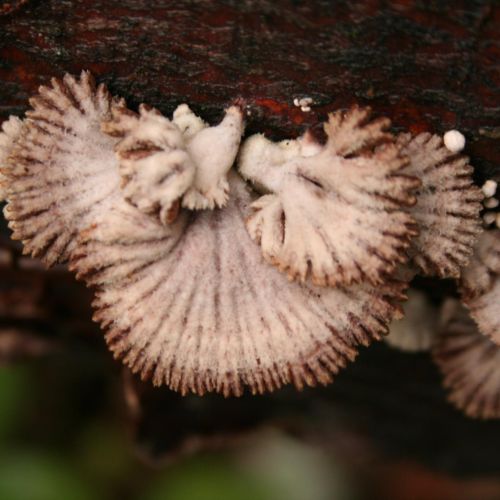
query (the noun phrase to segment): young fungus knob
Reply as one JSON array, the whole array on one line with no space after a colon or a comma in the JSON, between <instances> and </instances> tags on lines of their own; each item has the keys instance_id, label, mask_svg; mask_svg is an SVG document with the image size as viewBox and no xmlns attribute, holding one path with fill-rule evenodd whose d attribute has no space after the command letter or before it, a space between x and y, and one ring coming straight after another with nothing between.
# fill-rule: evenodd
<instances>
[{"instance_id":1,"label":"young fungus knob","mask_svg":"<svg viewBox=\"0 0 500 500\"><path fill-rule=\"evenodd\" d=\"M461 132L457 130L449 130L444 134L443 139L444 144L447 149L453 153L457 153L463 150L465 146L465 138Z\"/></svg>"},{"instance_id":2,"label":"young fungus knob","mask_svg":"<svg viewBox=\"0 0 500 500\"><path fill-rule=\"evenodd\" d=\"M481 230L481 222L479 216L482 198L481 190L473 184L472 176L473 170L466 157L454 154L447 149L439 136L426 133L422 133L413 137L409 134L402 134L397 138L403 154L409 158L409 164L405 172L420 179L422 184L417 193L417 203L408 211L418 223L419 233L411 242L410 254L414 262L424 275L436 275L443 278L450 277L458 278L461 267L467 264L477 237Z\"/></svg>"},{"instance_id":3,"label":"young fungus knob","mask_svg":"<svg viewBox=\"0 0 500 500\"><path fill-rule=\"evenodd\" d=\"M433 358L444 377L443 384L449 391L448 400L471 417L485 419L500 419L500 347L478 331L476 325L469 316L466 309L456 300L450 299L443 305L441 331L433 349Z\"/></svg>"},{"instance_id":4,"label":"young fungus knob","mask_svg":"<svg viewBox=\"0 0 500 500\"><path fill-rule=\"evenodd\" d=\"M500 229L495 229L483 232L476 246L475 252L469 264L462 272L460 287L463 302L469 310L471 316L476 322L481 332L486 335L496 344L500 345Z\"/></svg>"},{"instance_id":5,"label":"young fungus knob","mask_svg":"<svg viewBox=\"0 0 500 500\"><path fill-rule=\"evenodd\" d=\"M259 135L251 137L243 144L239 159L239 172L264 194L251 205L253 212L248 219L247 226L250 235L260 246L265 259L287 273L289 278L304 282L309 278L315 285L330 286L366 281L376 284L383 282L385 274L392 273L398 264L406 261L405 251L409 245L410 238L416 234L413 217L404 210L416 201L411 191L419 185L418 180L402 172L406 164L390 134L385 131L390 122L386 119L369 121L369 110L355 107L345 113L339 112L331 114L324 128L328 138L324 147L313 143L310 136L305 136L296 141L287 141L276 144Z\"/></svg>"}]
</instances>

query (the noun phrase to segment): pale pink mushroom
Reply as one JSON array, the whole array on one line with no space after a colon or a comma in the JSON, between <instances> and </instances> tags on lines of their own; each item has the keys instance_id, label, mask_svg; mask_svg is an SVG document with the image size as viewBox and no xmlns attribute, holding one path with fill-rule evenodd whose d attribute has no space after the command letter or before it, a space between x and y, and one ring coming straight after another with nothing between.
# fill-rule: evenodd
<instances>
[{"instance_id":1,"label":"pale pink mushroom","mask_svg":"<svg viewBox=\"0 0 500 500\"><path fill-rule=\"evenodd\" d=\"M387 119L369 120L370 110L355 107L345 113L338 112L330 114L324 126L328 141L323 146L316 144L308 134L296 141L272 142L261 135L250 136L242 146L239 158L239 172L263 194L252 205L252 213L246 222L249 234L261 248L264 258L286 274L291 279L323 286L334 286L367 281L377 285L400 264L407 261L406 250L409 246L411 237L416 234L415 221L406 209L417 201L412 192L420 184L417 179L403 173L407 161L393 142L393 136L386 131L391 122Z\"/></svg>"},{"instance_id":2,"label":"pale pink mushroom","mask_svg":"<svg viewBox=\"0 0 500 500\"><path fill-rule=\"evenodd\" d=\"M113 99L102 85L96 89L88 72L77 79L53 80L51 88L42 87L25 122L16 147L0 167L8 188L6 215L16 237L24 242L25 251L41 257L49 264L69 259L71 269L96 290L95 317L106 331L106 338L111 350L136 372L181 392L241 394L245 387L257 394L292 382L298 387L330 382L335 374L357 354L358 345L367 345L387 332L387 323L400 313L399 300L403 299L404 282L388 277L377 279L377 287L367 283L331 288L288 282L286 276L263 260L260 249L249 236L244 225L257 196L237 173L229 170L237 150L243 124L240 109L230 107L220 125L211 128L182 105L170 120L142 106L138 115L126 109L123 100ZM388 179L396 198L379 202L390 207L386 213L394 214L400 235L386 237L396 245L390 252L399 262L412 219L396 208L408 202L408 190L416 181L393 174L403 163L392 145L373 152L373 160ZM330 121L331 147L348 156L350 150L345 125L336 132L335 118ZM384 137L380 124L366 126L354 138L354 151L371 142L370 136ZM364 199L352 179L352 199Z\"/></svg>"}]
</instances>

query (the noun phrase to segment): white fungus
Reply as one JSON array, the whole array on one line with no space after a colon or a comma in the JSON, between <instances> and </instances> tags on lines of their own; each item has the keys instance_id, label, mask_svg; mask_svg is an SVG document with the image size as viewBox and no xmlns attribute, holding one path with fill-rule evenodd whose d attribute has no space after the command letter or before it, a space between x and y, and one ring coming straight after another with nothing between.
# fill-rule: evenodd
<instances>
[{"instance_id":1,"label":"white fungus","mask_svg":"<svg viewBox=\"0 0 500 500\"><path fill-rule=\"evenodd\" d=\"M497 187L497 182L493 180L489 179L483 185L481 189L486 197L492 197L495 195Z\"/></svg>"},{"instance_id":2,"label":"white fungus","mask_svg":"<svg viewBox=\"0 0 500 500\"><path fill-rule=\"evenodd\" d=\"M257 195L232 167L243 129L242 105L229 107L221 123L211 128L185 105L178 107L171 121L152 109L140 105L138 114L127 108L124 100L112 97L103 85L96 87L90 74L85 71L79 79L67 75L61 80L55 79L30 101L34 109L28 112L13 152L4 134L0 145L1 171L6 183L7 205L5 213L15 237L23 242L25 253L40 257L47 265L69 261L69 268L95 289L94 317L105 331L109 349L135 372L182 393L220 392L227 396L241 394L245 387L257 394L292 383L298 388L331 382L337 372L355 358L359 345L367 345L386 334L388 322L402 314L399 302L404 299L405 282L375 272L389 260L389 270L403 258L412 230L404 225L413 219L395 208L413 200L409 191L415 182L397 173L405 164L395 144L386 145L388 119L366 123L367 111L354 110L349 114L332 116L325 131L329 134L328 151L309 135L264 150L274 161L294 157L306 168L311 158L332 159L332 169L320 162L319 181L325 181L324 194L340 192L367 220L360 239L356 217L349 218L346 234L335 235L339 253L349 246L356 258L366 243L364 264L338 269L350 277L365 266L367 276L359 276L359 284L348 286L352 279L343 280L341 289L289 282L286 275L262 260L261 247L253 242L245 227ZM284 199L290 224L307 221L310 197L321 211L321 188L311 181L263 161L252 168L269 167L269 175L291 187ZM349 217L348 204L332 200L337 210L328 221ZM303 198L294 202L294 194L302 188ZM390 235L382 234L390 222L394 226ZM325 219L321 212L311 222ZM331 184L339 183L339 189L329 189ZM296 247L302 249L300 233ZM353 171L361 171L356 182ZM370 173L368 187L364 173ZM378 285L368 283L375 276Z\"/></svg>"},{"instance_id":3,"label":"white fungus","mask_svg":"<svg viewBox=\"0 0 500 500\"><path fill-rule=\"evenodd\" d=\"M311 107L309 107L313 104L314 100L310 97L304 97L302 98L294 98L293 102L296 107L300 107L302 112L309 112L311 111Z\"/></svg>"},{"instance_id":4,"label":"white fungus","mask_svg":"<svg viewBox=\"0 0 500 500\"><path fill-rule=\"evenodd\" d=\"M421 185L419 180L403 171L407 160L401 156L399 147L390 141L394 139L386 130L390 123L387 119L369 120L370 109L354 107L348 111L331 113L323 128L328 138L325 145L317 143L311 134L306 134L297 140L289 140L275 143L260 135L255 135L247 139L240 149L238 166L240 174L262 192L262 196L251 204L252 212L247 219L247 228L251 237L261 247L264 258L287 274L289 278L303 282L310 279L314 284L322 286L335 286L365 281L377 284L400 263L405 261L410 238L416 235L413 218L405 210L416 202L413 191Z\"/></svg>"},{"instance_id":5,"label":"white fungus","mask_svg":"<svg viewBox=\"0 0 500 500\"><path fill-rule=\"evenodd\" d=\"M450 130L444 134L443 140L446 147L450 151L455 153L461 151L465 146L465 138L462 133L457 130Z\"/></svg>"}]
</instances>

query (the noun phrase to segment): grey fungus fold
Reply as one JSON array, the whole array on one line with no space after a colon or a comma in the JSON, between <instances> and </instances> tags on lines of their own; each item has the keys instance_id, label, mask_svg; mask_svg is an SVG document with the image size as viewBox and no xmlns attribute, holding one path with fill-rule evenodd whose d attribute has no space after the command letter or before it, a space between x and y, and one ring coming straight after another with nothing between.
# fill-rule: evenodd
<instances>
[{"instance_id":1,"label":"grey fungus fold","mask_svg":"<svg viewBox=\"0 0 500 500\"><path fill-rule=\"evenodd\" d=\"M68 262L71 271L95 291L94 320L100 323L111 351L141 377L185 394L213 392L237 396L248 390L256 395L292 383L298 388L328 383L365 346L387 334L389 322L402 316L401 304L415 265L443 276L453 276L466 262L476 236L477 195L470 179L470 168L465 160L442 158L433 138L397 139L387 131L390 123L386 118L371 120L369 109L356 108L331 114L324 126L328 141L321 145L307 132L300 138L275 144L258 134L239 144L245 128L241 104L228 107L220 124L209 126L184 103L168 119L157 110L141 104L137 113L129 109L123 99L112 97L103 85L96 86L88 71L77 78L68 75L39 90L25 119L10 118L0 134L0 193L7 203L4 211L14 238L22 241L25 252L49 264ZM464 217L466 229L453 225L441 228L447 243L442 254L420 257L427 246L416 241L434 234L451 217ZM442 174L456 179L445 183L451 193L460 184L465 190L457 199L445 192L446 202L467 205L450 213L435 209L442 194L426 188ZM232 168L239 151L238 168Z\"/></svg>"},{"instance_id":2,"label":"grey fungus fold","mask_svg":"<svg viewBox=\"0 0 500 500\"><path fill-rule=\"evenodd\" d=\"M468 265L463 270L460 282L460 290L463 302L469 310L471 316L477 324L480 331L498 345L500 345L500 229L486 231L482 234L476 246L474 254Z\"/></svg>"},{"instance_id":3,"label":"grey fungus fold","mask_svg":"<svg viewBox=\"0 0 500 500\"><path fill-rule=\"evenodd\" d=\"M403 305L404 318L393 320L389 327L389 333L384 339L387 344L396 349L406 352L423 352L430 351L437 336L437 312L435 307L424 292L410 287L407 292L408 299Z\"/></svg>"},{"instance_id":4,"label":"grey fungus fold","mask_svg":"<svg viewBox=\"0 0 500 500\"><path fill-rule=\"evenodd\" d=\"M500 347L484 335L479 332L477 326L460 302L449 298L443 305L441 316L441 329L432 351L434 360L443 375L443 383L448 391L448 398L451 403L470 417L484 419L500 419Z\"/></svg>"}]
</instances>

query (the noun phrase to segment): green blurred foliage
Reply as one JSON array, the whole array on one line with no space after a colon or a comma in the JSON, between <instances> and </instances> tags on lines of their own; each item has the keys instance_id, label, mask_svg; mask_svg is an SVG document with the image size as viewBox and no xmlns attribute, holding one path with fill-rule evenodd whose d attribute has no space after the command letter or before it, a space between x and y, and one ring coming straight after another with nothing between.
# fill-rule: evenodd
<instances>
[{"instance_id":1,"label":"green blurred foliage","mask_svg":"<svg viewBox=\"0 0 500 500\"><path fill-rule=\"evenodd\" d=\"M77 442L75 452L78 465L92 481L102 484L115 483L126 477L131 477L134 473L134 467L138 468L131 447L131 443L122 426L114 425L109 421L98 420L83 428Z\"/></svg>"},{"instance_id":2,"label":"green blurred foliage","mask_svg":"<svg viewBox=\"0 0 500 500\"><path fill-rule=\"evenodd\" d=\"M144 500L275 500L279 497L277 491L255 480L248 474L232 464L229 460L215 456L207 456L186 461L182 464L173 467L158 478L144 496Z\"/></svg>"},{"instance_id":3,"label":"green blurred foliage","mask_svg":"<svg viewBox=\"0 0 500 500\"><path fill-rule=\"evenodd\" d=\"M23 367L19 365L17 366L0 366L0 441L5 439L13 430L17 425L20 419L22 419L24 411L26 407L27 396L29 396L30 383L31 381L28 371Z\"/></svg>"},{"instance_id":4,"label":"green blurred foliage","mask_svg":"<svg viewBox=\"0 0 500 500\"><path fill-rule=\"evenodd\" d=\"M13 451L0 455L0 499L5 500L99 500L103 497L93 488L82 480L69 464L46 453L39 453L32 451L23 452Z\"/></svg>"},{"instance_id":5,"label":"green blurred foliage","mask_svg":"<svg viewBox=\"0 0 500 500\"><path fill-rule=\"evenodd\" d=\"M124 417L122 403L118 395L122 388L120 378L104 378L101 364L67 362L56 357L25 365L0 366L0 500L275 500L330 500L329 493L336 492L336 499L354 498L345 494L344 481L331 481L335 473L329 461L308 446L279 432L265 432L227 453L215 452L186 457L172 455L168 464L146 463L139 458L146 451L134 442L131 422Z\"/></svg>"}]
</instances>

